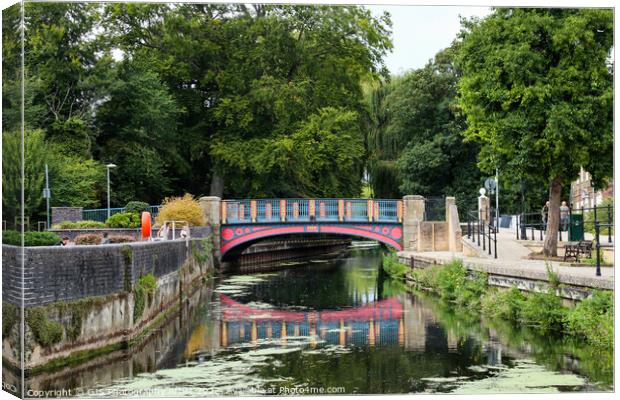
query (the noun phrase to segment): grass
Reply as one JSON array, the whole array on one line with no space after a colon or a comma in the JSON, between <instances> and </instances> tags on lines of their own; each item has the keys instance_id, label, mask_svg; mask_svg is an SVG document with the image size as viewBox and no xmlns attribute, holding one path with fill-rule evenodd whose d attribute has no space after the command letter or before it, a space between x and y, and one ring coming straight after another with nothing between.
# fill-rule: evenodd
<instances>
[{"instance_id":1,"label":"grass","mask_svg":"<svg viewBox=\"0 0 620 400\"><path fill-rule=\"evenodd\" d=\"M383 255L383 260L382 265L383 269L390 277L398 279L404 279L409 269L407 266L398 262L397 255L393 252Z\"/></svg>"},{"instance_id":2,"label":"grass","mask_svg":"<svg viewBox=\"0 0 620 400\"><path fill-rule=\"evenodd\" d=\"M459 260L448 264L412 271L412 277L417 287L436 292L444 303L473 310L479 309L481 314L488 317L499 318L530 327L546 334L554 334L571 336L583 339L595 347L608 350L613 347L613 294L605 291L594 291L592 295L582 301L572 309L564 306L560 298L555 295L553 271L549 270L551 289L547 292L530 292L524 293L515 287L505 290L488 286L486 276L478 273L470 274Z\"/></svg>"}]
</instances>

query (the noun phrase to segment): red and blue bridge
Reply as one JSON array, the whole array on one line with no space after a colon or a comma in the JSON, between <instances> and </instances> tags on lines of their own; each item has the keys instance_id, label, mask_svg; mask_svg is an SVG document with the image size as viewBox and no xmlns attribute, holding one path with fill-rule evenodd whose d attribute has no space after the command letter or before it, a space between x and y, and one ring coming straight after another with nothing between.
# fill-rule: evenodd
<instances>
[{"instance_id":1,"label":"red and blue bridge","mask_svg":"<svg viewBox=\"0 0 620 400\"><path fill-rule=\"evenodd\" d=\"M244 248L256 241L269 237L300 234L344 235L375 240L402 251L403 226L403 205L402 200L352 199L261 199L259 200L222 200L220 213L221 221L220 249L222 256L234 249Z\"/></svg>"}]
</instances>

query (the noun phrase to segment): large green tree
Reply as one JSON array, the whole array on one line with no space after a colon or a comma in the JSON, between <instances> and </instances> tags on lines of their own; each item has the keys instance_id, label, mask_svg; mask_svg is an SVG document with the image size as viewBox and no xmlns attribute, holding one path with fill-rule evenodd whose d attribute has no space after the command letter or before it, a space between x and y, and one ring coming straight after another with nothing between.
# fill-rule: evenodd
<instances>
[{"instance_id":1,"label":"large green tree","mask_svg":"<svg viewBox=\"0 0 620 400\"><path fill-rule=\"evenodd\" d=\"M608 62L613 41L613 14L610 10L594 9L520 9L496 9L493 14L481 21L473 20L465 23L458 63L463 75L460 80L460 104L467 117L466 137L481 144L479 166L489 172L497 167L518 176L542 178L549 187L550 214L543 252L548 255L556 255L560 204L562 187L577 178L580 166L591 172L595 183L599 185L612 174L613 152L612 106L613 102L612 69Z\"/></svg>"},{"instance_id":2,"label":"large green tree","mask_svg":"<svg viewBox=\"0 0 620 400\"><path fill-rule=\"evenodd\" d=\"M233 165L228 160L238 157L249 159L255 155L252 147L235 145L240 141L276 146L295 132L323 107L332 107L345 112L362 110L361 80L364 76L382 73L382 57L391 47L388 17L374 18L369 10L359 7L244 5L181 5L174 7L159 5L117 5L107 7L108 26L119 46L129 54L147 51L156 61L157 71L186 112L179 130L181 138L187 141L183 155L192 165L192 181L198 192L208 190L216 195L247 196L246 186L236 183L257 180L256 176L241 164ZM294 165L270 164L273 170L263 175L272 177L259 191L272 191L274 195L293 194L290 188L308 188L303 182L289 179L301 179L293 170L277 173L281 168L294 169ZM355 178L362 179L360 168Z\"/></svg>"}]
</instances>

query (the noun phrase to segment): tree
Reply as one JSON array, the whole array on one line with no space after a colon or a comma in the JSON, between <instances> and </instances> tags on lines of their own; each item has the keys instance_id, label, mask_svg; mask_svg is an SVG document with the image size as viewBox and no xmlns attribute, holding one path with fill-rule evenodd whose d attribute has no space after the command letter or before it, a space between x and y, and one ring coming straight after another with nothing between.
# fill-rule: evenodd
<instances>
[{"instance_id":1,"label":"tree","mask_svg":"<svg viewBox=\"0 0 620 400\"><path fill-rule=\"evenodd\" d=\"M112 162L119 166L114 175L120 177L114 186L113 199L115 203L124 204L132 200L140 200L152 203L158 202L172 193L171 184L177 174L182 175L188 171L190 165L180 155L183 142L178 133L177 128L179 118L183 113L183 109L176 101L158 75L151 67L151 60L147 58L135 57L130 60L125 60L117 66L115 81L110 86L108 98L98 106L95 122L98 130L96 156L107 163Z\"/></svg>"},{"instance_id":2,"label":"tree","mask_svg":"<svg viewBox=\"0 0 620 400\"><path fill-rule=\"evenodd\" d=\"M310 117L325 107L341 108L358 113L362 107L361 78L385 73L381 58L391 47L388 16L376 18L366 9L359 7L244 5L181 5L176 7L125 5L117 4L107 8L109 30L127 53L146 52L157 61L154 66L177 100L187 110L178 132L188 143L183 156L191 161L192 182L198 191L205 190L210 179L212 195L247 196L246 187L259 180L242 163L231 165L228 155L233 147L241 160L253 159L255 150L249 143L261 146L276 146L283 152L289 151L284 144ZM287 168L280 181L285 187L303 187L305 182L285 180L284 175L297 180L294 164L269 164L275 168L267 175L278 176L275 171ZM266 186L250 192L268 191ZM361 168L356 179L361 179ZM290 149L296 153L302 149Z\"/></svg>"},{"instance_id":3,"label":"tree","mask_svg":"<svg viewBox=\"0 0 620 400\"><path fill-rule=\"evenodd\" d=\"M592 173L595 183L600 186L612 173L613 150L612 106L613 102L612 71L608 62L613 41L613 13L609 10L591 9L497 9L482 21L465 21L458 61L462 74L459 84L459 102L467 118L466 138L481 144L479 163L481 169L490 172L497 167L516 176L543 178L549 188L550 213L544 248L545 255L557 255L557 241L562 187L576 178L581 166Z\"/></svg>"},{"instance_id":4,"label":"tree","mask_svg":"<svg viewBox=\"0 0 620 400\"><path fill-rule=\"evenodd\" d=\"M44 167L48 154L44 141L44 133L40 130L31 131L27 130L24 137L24 152L22 153L22 137L21 132L3 132L2 137L2 185L3 217L10 225L21 217L22 205L22 186L24 191L23 212L25 218L33 218L42 202L42 190L44 186ZM23 156L24 167L22 171L22 155Z\"/></svg>"}]
</instances>

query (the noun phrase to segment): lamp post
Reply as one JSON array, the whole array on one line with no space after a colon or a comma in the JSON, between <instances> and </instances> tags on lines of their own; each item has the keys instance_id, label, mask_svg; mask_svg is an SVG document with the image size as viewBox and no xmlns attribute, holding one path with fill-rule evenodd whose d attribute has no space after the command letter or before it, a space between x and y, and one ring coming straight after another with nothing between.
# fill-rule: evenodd
<instances>
[{"instance_id":1,"label":"lamp post","mask_svg":"<svg viewBox=\"0 0 620 400\"><path fill-rule=\"evenodd\" d=\"M110 218L110 169L116 167L116 165L112 163L106 165L107 171L107 218Z\"/></svg>"}]
</instances>

